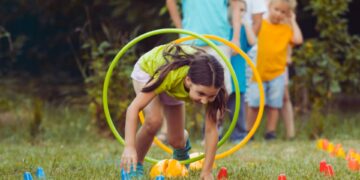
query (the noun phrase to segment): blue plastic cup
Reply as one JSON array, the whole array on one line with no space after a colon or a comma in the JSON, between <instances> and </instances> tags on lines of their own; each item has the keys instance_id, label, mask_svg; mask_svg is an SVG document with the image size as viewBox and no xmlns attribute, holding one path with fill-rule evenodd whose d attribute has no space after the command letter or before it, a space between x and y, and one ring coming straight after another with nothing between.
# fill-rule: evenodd
<instances>
[{"instance_id":1,"label":"blue plastic cup","mask_svg":"<svg viewBox=\"0 0 360 180\"><path fill-rule=\"evenodd\" d=\"M32 176L30 172L25 172L23 178L24 176L24 180L33 180Z\"/></svg>"},{"instance_id":2,"label":"blue plastic cup","mask_svg":"<svg viewBox=\"0 0 360 180\"><path fill-rule=\"evenodd\" d=\"M130 180L128 173L123 169L121 169L121 180Z\"/></svg>"},{"instance_id":3,"label":"blue plastic cup","mask_svg":"<svg viewBox=\"0 0 360 180\"><path fill-rule=\"evenodd\" d=\"M155 180L165 180L165 177L163 175L159 175L158 177L157 175Z\"/></svg>"},{"instance_id":4,"label":"blue plastic cup","mask_svg":"<svg viewBox=\"0 0 360 180\"><path fill-rule=\"evenodd\" d=\"M44 171L42 167L38 167L36 173L36 177L39 179L45 179L45 175Z\"/></svg>"}]
</instances>

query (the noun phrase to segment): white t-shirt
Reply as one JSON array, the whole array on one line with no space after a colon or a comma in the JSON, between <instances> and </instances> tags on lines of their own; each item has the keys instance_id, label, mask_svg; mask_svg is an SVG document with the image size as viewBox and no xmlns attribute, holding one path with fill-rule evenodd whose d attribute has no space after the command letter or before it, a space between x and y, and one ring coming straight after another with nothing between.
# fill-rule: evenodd
<instances>
[{"instance_id":1,"label":"white t-shirt","mask_svg":"<svg viewBox=\"0 0 360 180\"><path fill-rule=\"evenodd\" d=\"M246 22L251 25L252 25L252 16L253 14L264 13L267 11L267 5L266 0L245 0L247 5L247 10L245 14L244 15L244 22Z\"/></svg>"}]
</instances>

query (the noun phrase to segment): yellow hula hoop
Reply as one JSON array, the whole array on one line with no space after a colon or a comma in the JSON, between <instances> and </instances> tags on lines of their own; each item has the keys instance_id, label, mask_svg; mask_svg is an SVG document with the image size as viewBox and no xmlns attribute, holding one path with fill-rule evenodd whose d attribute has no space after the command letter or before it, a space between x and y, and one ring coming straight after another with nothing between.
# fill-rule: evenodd
<instances>
[{"instance_id":1,"label":"yellow hula hoop","mask_svg":"<svg viewBox=\"0 0 360 180\"><path fill-rule=\"evenodd\" d=\"M260 102L258 115L252 128L244 139L236 145L226 151L216 155L214 159L220 159L230 155L237 151L245 145L250 139L253 136L260 124L264 110L265 101L263 88L262 81L258 72L255 66L248 56L238 47L233 43L229 41L214 35L202 35L207 38L218 41L226 45L231 48L243 57L248 65L250 65L250 66L252 70L256 81L257 81L259 89L260 95ZM172 149L167 146L160 141L156 136L154 139L154 143L167 153L172 154ZM187 37L180 38L174 41L176 43L181 43L185 41L191 40L196 38L191 36L187 36ZM144 116L142 112L139 113L140 120L143 125L144 122Z\"/></svg>"}]
</instances>

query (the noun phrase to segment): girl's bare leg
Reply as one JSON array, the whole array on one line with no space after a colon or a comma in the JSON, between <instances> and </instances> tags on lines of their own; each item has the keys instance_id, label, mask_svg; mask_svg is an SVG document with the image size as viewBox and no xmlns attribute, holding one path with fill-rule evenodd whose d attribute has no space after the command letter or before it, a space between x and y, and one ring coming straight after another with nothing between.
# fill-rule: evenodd
<instances>
[{"instance_id":1,"label":"girl's bare leg","mask_svg":"<svg viewBox=\"0 0 360 180\"><path fill-rule=\"evenodd\" d=\"M187 135L184 131L185 127L185 108L183 104L181 105L164 106L164 114L166 118L167 122L167 128L168 132L167 133L168 139L168 143L175 149L180 149L185 147L185 144L187 139Z\"/></svg>"}]
</instances>

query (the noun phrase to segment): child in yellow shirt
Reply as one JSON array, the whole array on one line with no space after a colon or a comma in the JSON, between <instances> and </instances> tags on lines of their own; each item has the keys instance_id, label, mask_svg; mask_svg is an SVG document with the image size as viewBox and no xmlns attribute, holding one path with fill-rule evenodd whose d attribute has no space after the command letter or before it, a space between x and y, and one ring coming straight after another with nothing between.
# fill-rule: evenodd
<instances>
[{"instance_id":1,"label":"child in yellow shirt","mask_svg":"<svg viewBox=\"0 0 360 180\"><path fill-rule=\"evenodd\" d=\"M263 82L265 92L267 111L267 121L265 139L269 140L276 138L275 132L279 114L279 109L282 108L283 104L285 81L284 73L286 68L287 51L289 44L296 45L302 43L303 39L300 29L296 21L296 17L294 13L294 10L296 6L296 0L270 0L268 6L269 11L268 16L263 19L258 38L256 64L257 69ZM249 109L247 129L250 130L254 122L258 112L259 102L259 90L256 82L250 82L248 91L247 92L247 98Z\"/></svg>"}]
</instances>

